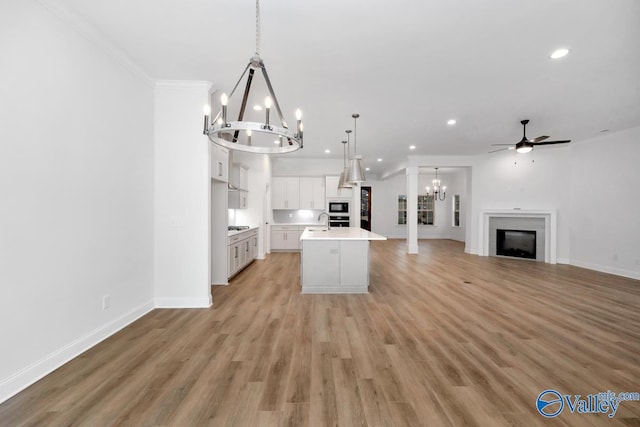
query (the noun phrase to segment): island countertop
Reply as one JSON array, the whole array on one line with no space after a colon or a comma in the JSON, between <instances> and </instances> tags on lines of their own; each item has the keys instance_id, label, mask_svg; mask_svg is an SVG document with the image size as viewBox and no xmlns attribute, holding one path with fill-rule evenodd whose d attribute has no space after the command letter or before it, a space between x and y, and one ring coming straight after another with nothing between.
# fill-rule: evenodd
<instances>
[{"instance_id":1,"label":"island countertop","mask_svg":"<svg viewBox=\"0 0 640 427\"><path fill-rule=\"evenodd\" d=\"M387 238L360 228L352 227L337 227L329 229L323 226L314 226L310 227L306 227L300 238L301 241L308 240L387 240Z\"/></svg>"}]
</instances>

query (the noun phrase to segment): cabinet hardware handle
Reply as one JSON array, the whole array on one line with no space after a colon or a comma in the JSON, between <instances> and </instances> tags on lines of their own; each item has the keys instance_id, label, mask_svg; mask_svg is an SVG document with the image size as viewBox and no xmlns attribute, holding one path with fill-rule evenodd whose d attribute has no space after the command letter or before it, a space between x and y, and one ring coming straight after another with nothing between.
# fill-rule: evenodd
<instances>
[{"instance_id":1,"label":"cabinet hardware handle","mask_svg":"<svg viewBox=\"0 0 640 427\"><path fill-rule=\"evenodd\" d=\"M216 162L218 163L218 176L221 177L222 177L222 171L223 163L220 161Z\"/></svg>"}]
</instances>

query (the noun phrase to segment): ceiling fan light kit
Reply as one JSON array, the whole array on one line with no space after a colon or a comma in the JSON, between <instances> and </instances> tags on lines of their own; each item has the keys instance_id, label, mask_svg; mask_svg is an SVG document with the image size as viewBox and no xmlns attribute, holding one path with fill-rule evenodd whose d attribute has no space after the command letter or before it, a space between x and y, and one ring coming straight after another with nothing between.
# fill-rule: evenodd
<instances>
[{"instance_id":1,"label":"ceiling fan light kit","mask_svg":"<svg viewBox=\"0 0 640 427\"><path fill-rule=\"evenodd\" d=\"M290 130L284 118L265 66L259 55L260 26L259 11L259 0L256 0L256 52L247 65L229 95L223 93L220 99L221 109L210 123L210 117L211 109L208 105L204 107L204 125L203 134L207 135L212 142L229 149L255 153L272 154L288 153L303 148L303 131L302 114L301 110L296 110L296 127L295 131ZM261 71L269 94L264 100L265 114L264 122L243 121L254 75L257 70ZM227 108L229 102L245 75L247 76L244 92L240 105L237 121L228 121ZM274 136L278 138L278 144L270 144L260 145L255 137L260 134L265 134L272 137L263 139L268 140ZM270 116L272 107L280 120L280 125L271 124ZM240 138L241 131L245 134L245 138Z\"/></svg>"},{"instance_id":2,"label":"ceiling fan light kit","mask_svg":"<svg viewBox=\"0 0 640 427\"><path fill-rule=\"evenodd\" d=\"M560 144L568 143L572 140L567 140L545 141L550 136L540 136L531 140L526 137L526 126L530 121L526 119L520 122L523 126L523 136L521 140L517 143L515 145L511 144L491 144L494 146L509 146L509 147L498 149L489 152L491 153L507 149L511 149L515 148L516 152L523 154L531 152L533 148L538 146Z\"/></svg>"}]
</instances>

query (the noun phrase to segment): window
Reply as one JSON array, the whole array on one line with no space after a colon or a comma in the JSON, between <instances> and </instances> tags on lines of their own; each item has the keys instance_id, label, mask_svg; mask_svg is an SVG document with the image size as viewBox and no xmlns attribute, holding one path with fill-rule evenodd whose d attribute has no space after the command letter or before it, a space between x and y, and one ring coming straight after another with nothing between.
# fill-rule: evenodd
<instances>
[{"instance_id":1,"label":"window","mask_svg":"<svg viewBox=\"0 0 640 427\"><path fill-rule=\"evenodd\" d=\"M452 226L455 227L460 227L460 195L457 194L453 196L453 204L452 211L453 215L452 220Z\"/></svg>"},{"instance_id":2,"label":"window","mask_svg":"<svg viewBox=\"0 0 640 427\"><path fill-rule=\"evenodd\" d=\"M398 213L397 224L400 225L406 225L407 223L407 199L405 195L399 195L398 198Z\"/></svg>"},{"instance_id":3,"label":"window","mask_svg":"<svg viewBox=\"0 0 640 427\"><path fill-rule=\"evenodd\" d=\"M417 208L418 212L418 225L434 225L434 200L433 196L423 195L418 195L418 204Z\"/></svg>"},{"instance_id":4,"label":"window","mask_svg":"<svg viewBox=\"0 0 640 427\"><path fill-rule=\"evenodd\" d=\"M423 195L419 195L417 206L418 225L434 225L434 201L433 196ZM407 225L407 199L406 195L398 195L398 214L397 225Z\"/></svg>"}]
</instances>

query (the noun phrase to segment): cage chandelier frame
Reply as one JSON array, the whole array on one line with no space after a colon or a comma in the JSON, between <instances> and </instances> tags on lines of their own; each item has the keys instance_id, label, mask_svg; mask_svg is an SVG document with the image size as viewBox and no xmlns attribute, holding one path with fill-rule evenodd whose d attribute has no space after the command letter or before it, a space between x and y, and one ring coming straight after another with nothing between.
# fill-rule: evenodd
<instances>
[{"instance_id":1,"label":"cage chandelier frame","mask_svg":"<svg viewBox=\"0 0 640 427\"><path fill-rule=\"evenodd\" d=\"M256 49L255 54L250 60L228 97L224 92L221 97L221 109L210 123L211 109L207 104L204 109L204 125L203 134L207 135L212 142L229 149L255 153L270 154L288 153L303 148L303 131L302 114L300 110L296 110L296 131L290 130L284 118L265 66L264 62L259 54L260 32L259 0L256 0ZM243 121L254 75L259 69L264 78L269 94L265 101L265 119L263 123L257 122ZM246 74L247 76L244 92L241 102L237 121L227 121L227 104ZM275 146L260 146L252 144L253 132L268 134L279 138L279 144ZM272 124L270 120L270 112L273 105L280 121L280 126ZM246 134L245 144L241 142L239 138L242 131Z\"/></svg>"},{"instance_id":2,"label":"cage chandelier frame","mask_svg":"<svg viewBox=\"0 0 640 427\"><path fill-rule=\"evenodd\" d=\"M446 186L441 186L441 181L438 177L438 169L436 166L435 171L435 179L432 180L433 191L431 191L430 187L426 187L427 195L433 197L435 202L436 200L443 201L446 199Z\"/></svg>"}]
</instances>

